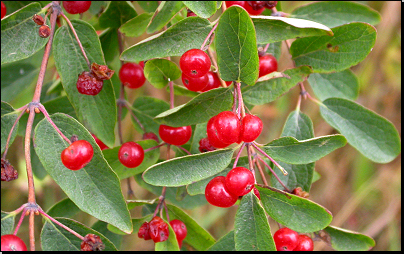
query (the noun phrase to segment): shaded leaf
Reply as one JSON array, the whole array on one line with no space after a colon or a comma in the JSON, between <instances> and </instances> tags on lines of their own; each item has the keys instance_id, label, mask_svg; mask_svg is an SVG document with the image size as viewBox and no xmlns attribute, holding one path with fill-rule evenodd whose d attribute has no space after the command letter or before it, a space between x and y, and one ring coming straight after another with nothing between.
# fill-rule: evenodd
<instances>
[{"instance_id":1,"label":"shaded leaf","mask_svg":"<svg viewBox=\"0 0 404 254\"><path fill-rule=\"evenodd\" d=\"M73 201L68 198L66 198L56 203L50 208L48 209L47 214L52 217L64 217L68 218L73 216L79 212L80 212L80 210L73 202Z\"/></svg>"},{"instance_id":2,"label":"shaded leaf","mask_svg":"<svg viewBox=\"0 0 404 254\"><path fill-rule=\"evenodd\" d=\"M39 71L40 70L33 65L29 63L22 63L13 63L1 66L1 100L3 101L10 102L26 88L32 83L38 74Z\"/></svg>"},{"instance_id":3,"label":"shaded leaf","mask_svg":"<svg viewBox=\"0 0 404 254\"><path fill-rule=\"evenodd\" d=\"M156 11L157 13L151 21L149 25L146 30L147 33L150 34L157 31L161 30L181 9L183 7L183 3L180 1L165 1L161 2L157 10Z\"/></svg>"},{"instance_id":4,"label":"shaded leaf","mask_svg":"<svg viewBox=\"0 0 404 254\"><path fill-rule=\"evenodd\" d=\"M101 15L99 18L99 26L104 29L107 28L115 28L117 29L123 24L129 20L137 16L137 14L133 6L129 2L125 1L109 1L109 2L105 10Z\"/></svg>"},{"instance_id":5,"label":"shaded leaf","mask_svg":"<svg viewBox=\"0 0 404 254\"><path fill-rule=\"evenodd\" d=\"M342 251L367 251L371 249L375 246L375 241L371 237L352 231L340 228L333 226L329 226L322 230L329 235L331 239L331 245L335 250Z\"/></svg>"},{"instance_id":6,"label":"shaded leaf","mask_svg":"<svg viewBox=\"0 0 404 254\"><path fill-rule=\"evenodd\" d=\"M221 238L213 245L207 250L209 251L236 251L235 247L234 236L234 230L232 230Z\"/></svg>"},{"instance_id":7,"label":"shaded leaf","mask_svg":"<svg viewBox=\"0 0 404 254\"><path fill-rule=\"evenodd\" d=\"M204 18L208 18L212 16L216 12L217 8L217 1L182 1L187 7L189 9L193 12L198 16Z\"/></svg>"},{"instance_id":8,"label":"shaded leaf","mask_svg":"<svg viewBox=\"0 0 404 254\"><path fill-rule=\"evenodd\" d=\"M142 8L144 10L147 12L153 12L157 9L159 5L158 1L138 1L138 3Z\"/></svg>"},{"instance_id":9,"label":"shaded leaf","mask_svg":"<svg viewBox=\"0 0 404 254\"><path fill-rule=\"evenodd\" d=\"M9 104L5 102L1 101L1 152L2 154L5 150L7 140L12 127L17 119L20 112L14 110L12 106ZM17 122L16 126L15 126L9 142L9 147L10 147L14 140L17 134L19 123Z\"/></svg>"},{"instance_id":10,"label":"shaded leaf","mask_svg":"<svg viewBox=\"0 0 404 254\"><path fill-rule=\"evenodd\" d=\"M1 211L1 235L11 234L13 233L15 217L17 215L14 213L9 213Z\"/></svg>"},{"instance_id":11,"label":"shaded leaf","mask_svg":"<svg viewBox=\"0 0 404 254\"><path fill-rule=\"evenodd\" d=\"M200 93L188 90L188 89L183 86L175 85L175 84L173 85L174 91L174 95L186 96L189 97L194 97L200 94ZM166 89L169 94L170 89L168 85L166 88Z\"/></svg>"},{"instance_id":12,"label":"shaded leaf","mask_svg":"<svg viewBox=\"0 0 404 254\"><path fill-rule=\"evenodd\" d=\"M144 69L144 74L149 83L157 88L162 88L166 86L169 82L177 79L181 77L181 71L177 65L173 62L169 60L165 59L154 59L146 62Z\"/></svg>"},{"instance_id":13,"label":"shaded leaf","mask_svg":"<svg viewBox=\"0 0 404 254\"><path fill-rule=\"evenodd\" d=\"M103 32L99 37L103 53L104 53L105 61L108 63L112 62L115 58L115 57L119 55L118 34L118 32L116 28L109 28Z\"/></svg>"},{"instance_id":14,"label":"shaded leaf","mask_svg":"<svg viewBox=\"0 0 404 254\"><path fill-rule=\"evenodd\" d=\"M128 21L119 28L119 31L124 34L128 37L137 37L143 34L146 30L147 26L149 23L153 15L153 13L143 13L138 16Z\"/></svg>"}]
</instances>

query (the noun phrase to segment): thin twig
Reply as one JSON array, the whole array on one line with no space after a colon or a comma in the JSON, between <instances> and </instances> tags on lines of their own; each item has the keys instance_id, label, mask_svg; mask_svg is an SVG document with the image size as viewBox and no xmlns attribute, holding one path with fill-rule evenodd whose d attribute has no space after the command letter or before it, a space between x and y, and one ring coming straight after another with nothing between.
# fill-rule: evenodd
<instances>
[{"instance_id":1,"label":"thin twig","mask_svg":"<svg viewBox=\"0 0 404 254\"><path fill-rule=\"evenodd\" d=\"M273 170L260 156L259 154L257 158L270 170L270 171L273 175L284 188L286 191L291 192L281 180ZM268 185L267 183L266 185Z\"/></svg>"},{"instance_id":2,"label":"thin twig","mask_svg":"<svg viewBox=\"0 0 404 254\"><path fill-rule=\"evenodd\" d=\"M146 132L145 129L143 125L133 112L132 109L132 108L127 101L125 104L125 106L130 113L132 117L133 117L140 127L144 133Z\"/></svg>"},{"instance_id":3,"label":"thin twig","mask_svg":"<svg viewBox=\"0 0 404 254\"><path fill-rule=\"evenodd\" d=\"M256 183L256 180L254 167L253 160L251 154L252 154L251 151L251 143L247 143L247 149L248 159L249 165L249 169L252 173L254 177L254 183Z\"/></svg>"},{"instance_id":4,"label":"thin twig","mask_svg":"<svg viewBox=\"0 0 404 254\"><path fill-rule=\"evenodd\" d=\"M252 142L252 144L254 147L255 148L262 154L269 159L281 170L284 175L287 175L288 174L286 170L273 159L264 151L258 147L255 143L256 142Z\"/></svg>"},{"instance_id":5,"label":"thin twig","mask_svg":"<svg viewBox=\"0 0 404 254\"><path fill-rule=\"evenodd\" d=\"M28 105L26 105L20 109L22 110L22 111L16 119L8 135L6 143L4 152L2 158L5 159L6 157L9 146L9 143L11 139L12 134L16 125L19 121L22 116L25 112L25 111L28 107Z\"/></svg>"},{"instance_id":6,"label":"thin twig","mask_svg":"<svg viewBox=\"0 0 404 254\"><path fill-rule=\"evenodd\" d=\"M15 228L13 235L16 235L19 229L26 214L26 210L24 209L22 213L19 221L16 227Z\"/></svg>"},{"instance_id":7,"label":"thin twig","mask_svg":"<svg viewBox=\"0 0 404 254\"><path fill-rule=\"evenodd\" d=\"M85 238L73 230L68 227L64 225L47 214L40 208L39 210L38 208L39 213L43 215L43 216L47 218L59 226L63 228L83 241L84 239Z\"/></svg>"},{"instance_id":8,"label":"thin twig","mask_svg":"<svg viewBox=\"0 0 404 254\"><path fill-rule=\"evenodd\" d=\"M150 148L144 149L144 153L145 153L158 148L162 146L168 144L166 143L162 143L158 145Z\"/></svg>"},{"instance_id":9,"label":"thin twig","mask_svg":"<svg viewBox=\"0 0 404 254\"><path fill-rule=\"evenodd\" d=\"M257 159L255 159L255 163L257 166L259 170L259 172L263 181L263 182L267 187L268 185L268 183L265 176L262 168Z\"/></svg>"},{"instance_id":10,"label":"thin twig","mask_svg":"<svg viewBox=\"0 0 404 254\"><path fill-rule=\"evenodd\" d=\"M45 117L52 126L64 140L68 142L69 146L71 144L71 140L66 137L60 130L53 121L50 117L48 113L43 105L39 103L37 106L39 110L43 113Z\"/></svg>"},{"instance_id":11,"label":"thin twig","mask_svg":"<svg viewBox=\"0 0 404 254\"><path fill-rule=\"evenodd\" d=\"M176 147L187 153L189 155L191 155L191 153L186 149L181 146L177 146L176 144Z\"/></svg>"},{"instance_id":12,"label":"thin twig","mask_svg":"<svg viewBox=\"0 0 404 254\"><path fill-rule=\"evenodd\" d=\"M30 247L30 251L35 251L35 232L34 223L35 215L33 211L31 211L29 216L29 231Z\"/></svg>"},{"instance_id":13,"label":"thin twig","mask_svg":"<svg viewBox=\"0 0 404 254\"><path fill-rule=\"evenodd\" d=\"M223 87L227 87L227 85L224 80L223 81L219 75L218 66L215 58L214 57L212 50L209 47L207 50L214 67L215 67L216 71L217 71L216 74L218 75L220 82L221 86Z\"/></svg>"},{"instance_id":14,"label":"thin twig","mask_svg":"<svg viewBox=\"0 0 404 254\"><path fill-rule=\"evenodd\" d=\"M205 45L211 36L214 31L217 27L219 22L217 22L211 30L207 36L202 44L200 49L203 50L205 46Z\"/></svg>"},{"instance_id":15,"label":"thin twig","mask_svg":"<svg viewBox=\"0 0 404 254\"><path fill-rule=\"evenodd\" d=\"M234 165L233 163L233 168L235 168L237 164L242 151L246 144L244 141L240 148L235 158Z\"/></svg>"}]
</instances>

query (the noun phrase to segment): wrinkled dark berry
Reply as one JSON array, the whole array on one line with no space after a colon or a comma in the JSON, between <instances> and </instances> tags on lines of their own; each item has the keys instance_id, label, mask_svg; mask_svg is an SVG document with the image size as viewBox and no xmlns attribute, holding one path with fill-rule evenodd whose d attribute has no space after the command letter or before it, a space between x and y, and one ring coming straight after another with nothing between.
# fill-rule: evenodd
<instances>
[{"instance_id":1,"label":"wrinkled dark berry","mask_svg":"<svg viewBox=\"0 0 404 254\"><path fill-rule=\"evenodd\" d=\"M44 25L44 20L42 16L35 14L34 14L33 18L32 18L34 22L38 25L42 25L40 26Z\"/></svg>"},{"instance_id":2,"label":"wrinkled dark berry","mask_svg":"<svg viewBox=\"0 0 404 254\"><path fill-rule=\"evenodd\" d=\"M38 31L40 37L42 38L46 38L49 37L49 36L51 32L50 28L46 25L42 25L39 29L39 33Z\"/></svg>"},{"instance_id":3,"label":"wrinkled dark berry","mask_svg":"<svg viewBox=\"0 0 404 254\"><path fill-rule=\"evenodd\" d=\"M2 158L1 161L1 181L10 181L14 180L18 178L18 173L14 168L8 161L8 160Z\"/></svg>"},{"instance_id":4,"label":"wrinkled dark berry","mask_svg":"<svg viewBox=\"0 0 404 254\"><path fill-rule=\"evenodd\" d=\"M99 65L96 63L92 63L91 68L91 70L92 74L100 80L106 80L111 79L111 78L115 71L112 70L107 67L109 66L103 65Z\"/></svg>"},{"instance_id":5,"label":"wrinkled dark berry","mask_svg":"<svg viewBox=\"0 0 404 254\"><path fill-rule=\"evenodd\" d=\"M301 187L299 187L295 188L292 192L292 194L296 195L300 197L307 198L309 197L309 193L308 193L304 191L303 190Z\"/></svg>"},{"instance_id":6,"label":"wrinkled dark berry","mask_svg":"<svg viewBox=\"0 0 404 254\"><path fill-rule=\"evenodd\" d=\"M199 151L202 153L210 151L212 151L216 150L216 148L210 144L209 140L207 139L209 138L202 138L199 142Z\"/></svg>"},{"instance_id":7,"label":"wrinkled dark berry","mask_svg":"<svg viewBox=\"0 0 404 254\"><path fill-rule=\"evenodd\" d=\"M148 222L144 222L139 229L138 233L138 237L140 238L144 238L144 240L148 240L152 239L150 235L149 227L149 223Z\"/></svg>"},{"instance_id":8,"label":"wrinkled dark berry","mask_svg":"<svg viewBox=\"0 0 404 254\"><path fill-rule=\"evenodd\" d=\"M102 90L103 86L103 81L97 78L92 74L90 72L86 72L84 71L79 75L78 80L76 84L79 93L89 95L96 95Z\"/></svg>"},{"instance_id":9,"label":"wrinkled dark berry","mask_svg":"<svg viewBox=\"0 0 404 254\"><path fill-rule=\"evenodd\" d=\"M100 251L104 250L105 246L102 242L99 236L92 234L87 234L84 238L83 242L81 244L81 251Z\"/></svg>"}]
</instances>

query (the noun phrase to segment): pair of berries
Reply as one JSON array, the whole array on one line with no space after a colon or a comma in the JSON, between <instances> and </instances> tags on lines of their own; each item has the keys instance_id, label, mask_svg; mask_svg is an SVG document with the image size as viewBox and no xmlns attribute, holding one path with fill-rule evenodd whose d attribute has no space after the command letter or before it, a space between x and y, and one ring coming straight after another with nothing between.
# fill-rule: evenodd
<instances>
[{"instance_id":1,"label":"pair of berries","mask_svg":"<svg viewBox=\"0 0 404 254\"><path fill-rule=\"evenodd\" d=\"M275 233L273 237L274 239L277 251L313 251L314 248L312 239L309 237L305 235L300 235L296 232L288 228L282 228L275 232Z\"/></svg>"},{"instance_id":2,"label":"pair of berries","mask_svg":"<svg viewBox=\"0 0 404 254\"><path fill-rule=\"evenodd\" d=\"M90 162L92 158L94 153L93 148L89 142L85 140L78 140L76 141L75 141L62 151L61 155L61 159L64 166L71 170L78 170L84 167Z\"/></svg>"},{"instance_id":3,"label":"pair of berries","mask_svg":"<svg viewBox=\"0 0 404 254\"><path fill-rule=\"evenodd\" d=\"M254 188L254 192L259 198L259 194L256 190L254 186L255 180L254 176L251 171L246 168L242 167L236 167L231 170L226 176L219 176L212 179L207 185L205 189L205 196L208 202L212 205L225 208L234 205L237 200L240 196L243 196L249 192Z\"/></svg>"},{"instance_id":4,"label":"pair of berries","mask_svg":"<svg viewBox=\"0 0 404 254\"><path fill-rule=\"evenodd\" d=\"M7 234L9 235L2 235L1 238L1 251L27 251L27 248L25 244L20 238L15 235Z\"/></svg>"},{"instance_id":5,"label":"pair of berries","mask_svg":"<svg viewBox=\"0 0 404 254\"><path fill-rule=\"evenodd\" d=\"M260 134L262 130L263 126L262 122L260 118L256 116L248 114L244 117L240 121L238 117L234 112L230 111L223 111L209 120L207 126L207 136L210 144L217 148L223 148L235 142L239 143L243 141L246 142L251 142L255 140Z\"/></svg>"},{"instance_id":6,"label":"pair of berries","mask_svg":"<svg viewBox=\"0 0 404 254\"><path fill-rule=\"evenodd\" d=\"M101 92L101 91L103 87L103 80L107 80L111 78L114 73L114 71L109 69L106 65L99 65L95 63L92 63L90 72L84 71L79 75L76 85L77 88L79 93L87 95L91 95L94 96Z\"/></svg>"},{"instance_id":7,"label":"pair of berries","mask_svg":"<svg viewBox=\"0 0 404 254\"><path fill-rule=\"evenodd\" d=\"M144 85L146 79L144 75L144 63L142 67L141 63L138 64L134 63L127 63L123 64L119 72L119 77L122 84L127 87L133 89L139 88Z\"/></svg>"},{"instance_id":8,"label":"pair of berries","mask_svg":"<svg viewBox=\"0 0 404 254\"><path fill-rule=\"evenodd\" d=\"M192 131L191 126L173 127L165 125L160 125L159 128L159 135L162 140L167 143L173 145L181 146L188 142L191 137L192 133Z\"/></svg>"},{"instance_id":9,"label":"pair of berries","mask_svg":"<svg viewBox=\"0 0 404 254\"><path fill-rule=\"evenodd\" d=\"M277 1L226 1L226 7L229 8L230 6L237 5L243 8L251 15L258 15L262 13L265 9L266 8L271 9L277 5Z\"/></svg>"},{"instance_id":10,"label":"pair of berries","mask_svg":"<svg viewBox=\"0 0 404 254\"><path fill-rule=\"evenodd\" d=\"M179 62L182 73L182 81L184 85L188 90L195 91L203 91L207 87L209 81L209 87L213 87L216 85L214 77L212 72L208 73L210 69L211 65L211 61L208 55L203 51L199 49L192 49L185 52L181 57ZM209 90L213 88L207 89Z\"/></svg>"},{"instance_id":11,"label":"pair of berries","mask_svg":"<svg viewBox=\"0 0 404 254\"><path fill-rule=\"evenodd\" d=\"M91 1L63 1L63 6L66 12L70 14L78 14L86 12L90 8L91 4Z\"/></svg>"}]
</instances>

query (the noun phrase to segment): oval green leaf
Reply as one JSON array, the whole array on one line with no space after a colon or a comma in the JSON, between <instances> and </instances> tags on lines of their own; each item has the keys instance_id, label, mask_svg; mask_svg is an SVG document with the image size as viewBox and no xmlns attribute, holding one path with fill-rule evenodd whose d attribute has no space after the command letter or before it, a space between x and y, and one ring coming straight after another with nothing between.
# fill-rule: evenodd
<instances>
[{"instance_id":1,"label":"oval green leaf","mask_svg":"<svg viewBox=\"0 0 404 254\"><path fill-rule=\"evenodd\" d=\"M238 6L232 6L225 11L221 16L215 34L215 42L217 57L217 62L220 75L221 78L226 81L232 81L243 82L249 85L254 85L258 77L258 60L256 36L254 26L248 13L242 8Z\"/></svg>"},{"instance_id":2,"label":"oval green leaf","mask_svg":"<svg viewBox=\"0 0 404 254\"><path fill-rule=\"evenodd\" d=\"M39 158L45 169L66 194L82 211L86 212L100 220L107 222L116 226L125 232L130 233L132 229L129 212L122 193L119 179L102 156L102 152L89 132L78 122L74 119L66 115L58 113L51 116L53 121L63 134L70 138L74 134L78 136L80 140L87 140L92 145L94 152L91 162L81 169L76 171L68 170L62 163L60 157L61 153L68 145L66 141L62 139L49 122L45 119L39 122L35 129L35 150Z\"/></svg>"},{"instance_id":3,"label":"oval green leaf","mask_svg":"<svg viewBox=\"0 0 404 254\"><path fill-rule=\"evenodd\" d=\"M14 63L3 65L1 67L1 100L3 101L10 102L22 92L26 88L32 83L38 74L39 69L30 63L24 62L17 62L19 63Z\"/></svg>"},{"instance_id":4,"label":"oval green leaf","mask_svg":"<svg viewBox=\"0 0 404 254\"><path fill-rule=\"evenodd\" d=\"M149 25L146 30L147 33L150 34L160 30L161 29L166 25L167 25L170 20L182 9L183 5L184 4L180 1L165 1L161 2L152 19Z\"/></svg>"},{"instance_id":5,"label":"oval green leaf","mask_svg":"<svg viewBox=\"0 0 404 254\"><path fill-rule=\"evenodd\" d=\"M399 135L393 124L386 119L372 111L352 101L339 98L329 98L323 102L320 108L321 115L332 127L336 129L345 136L349 143L365 156L371 160L380 163L388 163L397 157L401 150L401 144Z\"/></svg>"},{"instance_id":6,"label":"oval green leaf","mask_svg":"<svg viewBox=\"0 0 404 254\"><path fill-rule=\"evenodd\" d=\"M166 59L154 59L146 62L144 69L144 74L149 83L157 88L162 88L168 85L169 81L173 81L181 77L181 71L177 65L173 62Z\"/></svg>"},{"instance_id":7,"label":"oval green leaf","mask_svg":"<svg viewBox=\"0 0 404 254\"><path fill-rule=\"evenodd\" d=\"M262 204L265 210L272 219L287 227L300 233L308 233L318 231L328 226L332 220L332 215L328 210L312 201L279 190L275 191L260 186L256 186L260 194Z\"/></svg>"},{"instance_id":8,"label":"oval green leaf","mask_svg":"<svg viewBox=\"0 0 404 254\"><path fill-rule=\"evenodd\" d=\"M149 23L153 15L153 13L143 13L138 16L128 21L119 28L119 31L128 37L137 37L143 34L146 30L147 26Z\"/></svg>"},{"instance_id":9,"label":"oval green leaf","mask_svg":"<svg viewBox=\"0 0 404 254\"><path fill-rule=\"evenodd\" d=\"M212 16L216 12L217 8L217 1L182 1L187 7L189 9L193 12L198 16L204 18L208 18Z\"/></svg>"},{"instance_id":10,"label":"oval green leaf","mask_svg":"<svg viewBox=\"0 0 404 254\"><path fill-rule=\"evenodd\" d=\"M234 230L232 230L221 238L213 245L207 250L209 251L236 251L235 247L234 234Z\"/></svg>"},{"instance_id":11,"label":"oval green leaf","mask_svg":"<svg viewBox=\"0 0 404 254\"><path fill-rule=\"evenodd\" d=\"M80 210L73 201L72 201L68 198L66 198L62 200L53 205L52 207L48 209L47 214L52 217L63 217L67 218L71 217L77 213L81 211Z\"/></svg>"},{"instance_id":12,"label":"oval green leaf","mask_svg":"<svg viewBox=\"0 0 404 254\"><path fill-rule=\"evenodd\" d=\"M107 6L105 10L99 17L99 26L104 29L107 28L114 28L118 29L123 24L129 20L137 16L137 14L132 4L128 1L109 1Z\"/></svg>"},{"instance_id":13,"label":"oval green leaf","mask_svg":"<svg viewBox=\"0 0 404 254\"><path fill-rule=\"evenodd\" d=\"M371 237L352 231L340 228L333 226L327 226L323 231L327 233L331 240L331 244L332 248L338 251L367 251L371 249L375 246L375 241Z\"/></svg>"},{"instance_id":14,"label":"oval green leaf","mask_svg":"<svg viewBox=\"0 0 404 254\"><path fill-rule=\"evenodd\" d=\"M3 153L5 149L7 140L12 127L17 119L20 112L14 110L14 108L9 104L5 102L1 101L1 153ZM17 134L19 123L17 122L10 139L9 143L9 147L10 147L14 140Z\"/></svg>"}]
</instances>

